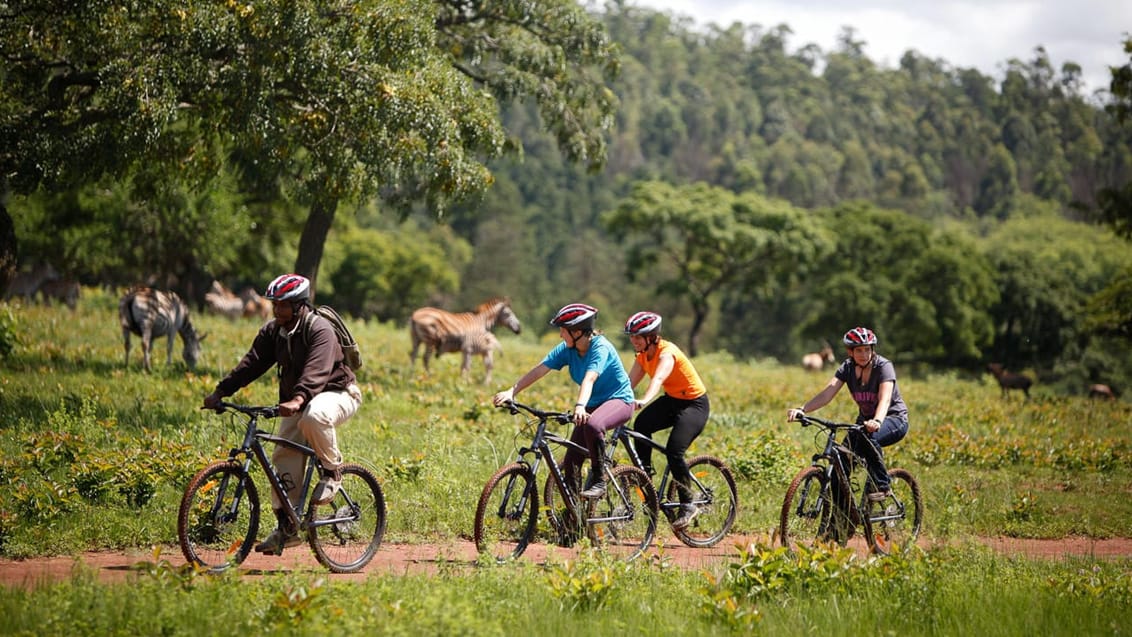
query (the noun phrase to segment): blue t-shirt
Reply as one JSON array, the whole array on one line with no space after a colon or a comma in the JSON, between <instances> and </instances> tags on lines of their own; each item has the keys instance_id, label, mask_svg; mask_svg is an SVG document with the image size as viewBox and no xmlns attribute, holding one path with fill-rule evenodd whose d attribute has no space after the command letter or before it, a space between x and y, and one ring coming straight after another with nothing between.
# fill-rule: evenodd
<instances>
[{"instance_id":1,"label":"blue t-shirt","mask_svg":"<svg viewBox=\"0 0 1132 637\"><path fill-rule=\"evenodd\" d=\"M545 356L542 364L553 370L559 370L567 366L572 380L580 385L586 373L592 370L598 373L586 409L591 410L610 399L618 399L631 404L635 398L627 373L615 347L602 335L595 335L585 356L580 356L577 350L566 346L565 342L561 342Z\"/></svg>"}]
</instances>

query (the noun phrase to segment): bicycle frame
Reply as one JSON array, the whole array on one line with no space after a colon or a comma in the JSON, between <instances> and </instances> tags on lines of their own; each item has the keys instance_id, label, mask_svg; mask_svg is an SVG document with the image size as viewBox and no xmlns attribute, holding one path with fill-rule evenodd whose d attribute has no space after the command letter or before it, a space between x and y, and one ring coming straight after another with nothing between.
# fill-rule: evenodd
<instances>
[{"instance_id":1,"label":"bicycle frame","mask_svg":"<svg viewBox=\"0 0 1132 637\"><path fill-rule=\"evenodd\" d=\"M636 447L637 444L647 444L655 451L666 453L666 447L647 436L630 428L626 425L621 425L614 430L607 453L607 460L611 461L618 442L624 441L624 446L630 458L631 463L638 468L644 470L644 466ZM658 503L661 511L665 513L670 520L676 515L670 512L677 509L682 505L677 501L673 502L661 497ZM659 496L666 493L671 473L670 468L666 464L660 483L656 490ZM693 474L692 479L696 489L694 495L701 493L711 493ZM695 499L690 503L700 505L707 502ZM650 472L650 479L654 475Z\"/></svg>"},{"instance_id":2,"label":"bicycle frame","mask_svg":"<svg viewBox=\"0 0 1132 637\"><path fill-rule=\"evenodd\" d=\"M272 434L258 428L259 417L274 418L278 416L278 408L248 409L229 403L221 403L221 408L231 409L248 416L242 445L229 451L228 461L242 461L243 470L250 475L253 461L259 464L279 502L284 504L282 510L291 529L306 530L308 525L303 521L302 513L306 510L307 502L317 463L313 448ZM286 489L266 454L265 442L283 446L303 454L306 460L299 502L292 506ZM311 523L309 526L327 526L350 520L349 518L329 517ZM238 486L233 506L238 507L243 495L243 485ZM343 494L351 508L356 506L347 494Z\"/></svg>"},{"instance_id":3,"label":"bicycle frame","mask_svg":"<svg viewBox=\"0 0 1132 637\"><path fill-rule=\"evenodd\" d=\"M546 412L511 401L502 406L514 414L524 411L534 417L526 422L534 431L530 444L521 447L515 460L503 466L487 482L477 505L474 534L480 552L489 552L496 546L503 547L496 560L518 557L534 537L538 519L544 510L559 540L565 547L584 534L596 545L619 553L632 560L644 551L654 536L657 514L655 490L650 478L640 469L628 466L612 467L605 463L599 469L607 479L606 494L597 498L587 499L581 498L579 485L567 482L566 471L555 458L552 444L588 456L588 449L546 429L551 421L563 424L574 422L569 413ZM549 465L549 476L539 481L538 471L544 462ZM546 491L546 502L540 501L540 488Z\"/></svg>"},{"instance_id":4,"label":"bicycle frame","mask_svg":"<svg viewBox=\"0 0 1132 637\"><path fill-rule=\"evenodd\" d=\"M811 466L818 467L825 474L834 506L843 511L845 518L854 526L861 525L864 519L864 500L867 496L868 489L861 491L858 499L858 489L853 485L851 477L853 468L858 468L865 473L866 485L870 480L865 459L851 449L836 440L838 431L865 433L864 427L858 424L838 423L811 416L805 415L799 419L803 427L817 426L823 430L826 438L822 451L813 455L811 459ZM797 503L796 510L800 516L809 506L808 498L812 495L821 498L820 494L811 494L808 490L804 490ZM866 440L875 447L875 443L866 436Z\"/></svg>"}]
</instances>

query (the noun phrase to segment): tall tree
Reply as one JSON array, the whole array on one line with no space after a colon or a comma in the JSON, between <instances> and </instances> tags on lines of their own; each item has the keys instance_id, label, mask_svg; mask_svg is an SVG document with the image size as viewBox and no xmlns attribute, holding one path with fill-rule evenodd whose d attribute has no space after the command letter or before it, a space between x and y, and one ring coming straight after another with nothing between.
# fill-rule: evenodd
<instances>
[{"instance_id":1,"label":"tall tree","mask_svg":"<svg viewBox=\"0 0 1132 637\"><path fill-rule=\"evenodd\" d=\"M3 5L0 28L5 84L0 96L0 168L18 192L30 192L38 186L80 182L106 174L125 174L141 163L205 181L234 151L258 164L262 178L282 181L310 209L300 240L295 269L316 278L326 237L340 201L377 195L402 210L419 201L438 213L452 202L478 195L492 180L483 160L500 155L507 147L496 100L533 97L547 125L569 156L598 165L604 157L603 135L616 101L600 73L615 71L617 57L600 26L571 1L554 0L484 4L454 0L421 5L390 0L251 0L241 3L185 3L155 0L145 3L10 2Z\"/></svg>"},{"instance_id":2,"label":"tall tree","mask_svg":"<svg viewBox=\"0 0 1132 637\"><path fill-rule=\"evenodd\" d=\"M739 195L701 183L683 187L675 187L662 182L640 182L603 220L611 232L626 238L629 244L627 263L630 280L641 278L651 280L658 295L684 300L692 306L693 318L688 340L690 355L697 355L700 330L704 328L713 301L728 286L758 287L766 284L777 274L791 270L806 259L820 234L803 213L784 202L768 200L758 195Z\"/></svg>"}]
</instances>

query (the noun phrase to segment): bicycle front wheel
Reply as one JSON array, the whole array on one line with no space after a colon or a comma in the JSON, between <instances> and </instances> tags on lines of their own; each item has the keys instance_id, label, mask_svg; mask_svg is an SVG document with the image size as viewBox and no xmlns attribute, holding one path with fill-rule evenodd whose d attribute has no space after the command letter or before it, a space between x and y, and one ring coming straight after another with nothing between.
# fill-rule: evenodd
<instances>
[{"instance_id":1,"label":"bicycle front wheel","mask_svg":"<svg viewBox=\"0 0 1132 637\"><path fill-rule=\"evenodd\" d=\"M371 560L380 546L386 526L386 509L384 495L378 480L367 468L354 464L346 464L341 467L342 482L339 490L331 501L322 505L311 504L307 511L306 522L308 541L318 561L334 573L352 573L364 568Z\"/></svg>"},{"instance_id":2,"label":"bicycle front wheel","mask_svg":"<svg viewBox=\"0 0 1132 637\"><path fill-rule=\"evenodd\" d=\"M819 543L835 542L844 546L854 526L845 513L845 508L836 505L829 480L823 467L811 466L801 470L788 487L781 510L778 533L781 544L793 552L800 546L811 547Z\"/></svg>"},{"instance_id":3,"label":"bicycle front wheel","mask_svg":"<svg viewBox=\"0 0 1132 637\"><path fill-rule=\"evenodd\" d=\"M723 539L733 526L737 514L738 498L736 484L729 468L721 459L708 455L699 455L688 460L688 466L693 478L691 503L697 507L698 512L688 527L673 531L677 538L687 546L701 548L713 546ZM669 480L664 508L675 507L671 509L678 512L679 500L678 488L675 480Z\"/></svg>"},{"instance_id":4,"label":"bicycle front wheel","mask_svg":"<svg viewBox=\"0 0 1132 637\"><path fill-rule=\"evenodd\" d=\"M242 563L249 553L257 535L260 512L260 504L255 484L239 463L227 461L211 463L192 477L182 497L178 515L178 539L183 554L187 561L213 572L220 572Z\"/></svg>"},{"instance_id":5,"label":"bicycle front wheel","mask_svg":"<svg viewBox=\"0 0 1132 637\"><path fill-rule=\"evenodd\" d=\"M868 502L864 524L867 536L874 551L880 554L885 555L906 550L914 544L920 532L923 518L923 505L919 485L909 472L903 469L893 469L889 471L891 496L880 502Z\"/></svg>"},{"instance_id":6,"label":"bicycle front wheel","mask_svg":"<svg viewBox=\"0 0 1132 637\"><path fill-rule=\"evenodd\" d=\"M657 496L650 477L642 470L632 466L623 465L614 467L609 471L612 478L603 497L587 500L587 533L594 546L628 561L634 559L647 549L655 536L658 513Z\"/></svg>"},{"instance_id":7,"label":"bicycle front wheel","mask_svg":"<svg viewBox=\"0 0 1132 637\"><path fill-rule=\"evenodd\" d=\"M579 522L581 515L568 505L569 501L561 491L552 472L548 472L543 489L542 507L547 513L546 518L549 522L549 531L552 535L552 541L563 547L572 547L577 541L581 534L581 526ZM574 494L578 494L582 490L580 481L575 480L575 484L570 486ZM567 465L560 463L558 467L560 473L565 474Z\"/></svg>"},{"instance_id":8,"label":"bicycle front wheel","mask_svg":"<svg viewBox=\"0 0 1132 637\"><path fill-rule=\"evenodd\" d=\"M538 494L534 476L527 465L514 463L499 469L485 484L477 505L474 526L474 539L479 552L492 555L498 561L516 558L524 552L535 532L538 510Z\"/></svg>"}]
</instances>

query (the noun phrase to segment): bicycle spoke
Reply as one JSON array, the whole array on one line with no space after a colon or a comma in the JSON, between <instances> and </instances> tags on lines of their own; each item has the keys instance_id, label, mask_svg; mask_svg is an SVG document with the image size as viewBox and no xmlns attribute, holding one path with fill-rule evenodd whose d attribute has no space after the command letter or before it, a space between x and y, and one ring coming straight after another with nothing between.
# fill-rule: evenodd
<instances>
[{"instance_id":1,"label":"bicycle spoke","mask_svg":"<svg viewBox=\"0 0 1132 637\"><path fill-rule=\"evenodd\" d=\"M587 501L587 532L592 542L606 551L627 560L635 559L650 545L655 535L657 519L657 497L650 479L642 470L628 466L616 466L611 471L613 481L609 485L604 497Z\"/></svg>"},{"instance_id":2,"label":"bicycle spoke","mask_svg":"<svg viewBox=\"0 0 1132 637\"><path fill-rule=\"evenodd\" d=\"M347 464L341 467L342 481L340 490L330 502L320 505L312 504L307 514L308 538L311 547L319 561L333 572L344 573L356 572L369 563L381 543L385 528L386 516L384 496L376 477L367 469L358 465Z\"/></svg>"},{"instance_id":3,"label":"bicycle spoke","mask_svg":"<svg viewBox=\"0 0 1132 637\"><path fill-rule=\"evenodd\" d=\"M479 552L491 555L498 561L514 558L522 554L534 534L536 525L538 500L531 473L525 465L516 463L504 467L489 479L482 492L476 509L474 532L475 541Z\"/></svg>"},{"instance_id":4,"label":"bicycle spoke","mask_svg":"<svg viewBox=\"0 0 1132 637\"><path fill-rule=\"evenodd\" d=\"M919 534L922 522L923 508L919 486L911 475L904 469L894 469L889 472L892 495L883 501L869 504L866 529L873 541L875 552L882 554L889 554L907 549L913 545Z\"/></svg>"},{"instance_id":5,"label":"bicycle spoke","mask_svg":"<svg viewBox=\"0 0 1132 637\"><path fill-rule=\"evenodd\" d=\"M218 462L205 467L191 479L182 498L178 515L178 540L186 560L214 572L222 571L240 563L246 558L256 537L260 512L258 496L255 486L239 464L231 462Z\"/></svg>"},{"instance_id":6,"label":"bicycle spoke","mask_svg":"<svg viewBox=\"0 0 1132 637\"><path fill-rule=\"evenodd\" d=\"M673 532L686 545L700 548L713 546L723 539L731 529L736 517L738 502L737 489L730 470L723 461L713 456L701 455L692 458L687 462L693 479L691 504L697 508L697 514L689 526ZM672 510L672 504L679 504L678 488L675 481L669 481L665 502L662 507L678 512L678 508Z\"/></svg>"}]
</instances>

